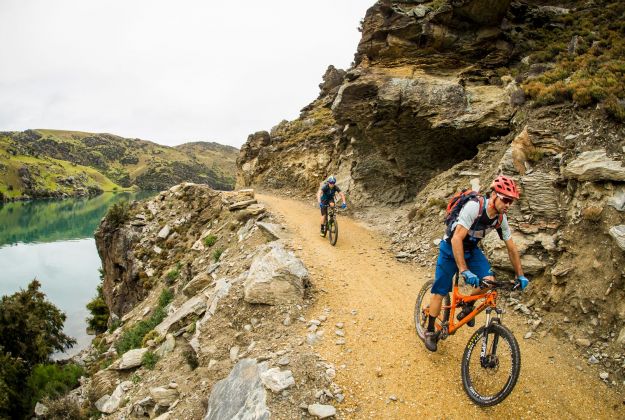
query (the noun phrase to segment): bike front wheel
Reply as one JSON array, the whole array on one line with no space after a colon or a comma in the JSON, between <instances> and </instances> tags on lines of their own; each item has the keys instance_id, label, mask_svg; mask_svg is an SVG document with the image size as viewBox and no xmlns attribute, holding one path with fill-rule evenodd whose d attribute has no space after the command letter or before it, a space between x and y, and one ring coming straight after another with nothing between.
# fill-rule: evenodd
<instances>
[{"instance_id":1,"label":"bike front wheel","mask_svg":"<svg viewBox=\"0 0 625 420\"><path fill-rule=\"evenodd\" d=\"M519 345L511 331L497 322L493 322L490 326L478 329L470 339L462 357L461 373L464 389L472 401L480 406L490 406L498 404L508 396L514 387L519 377L521 361Z\"/></svg>"},{"instance_id":2,"label":"bike front wheel","mask_svg":"<svg viewBox=\"0 0 625 420\"><path fill-rule=\"evenodd\" d=\"M415 326L417 334L421 340L425 340L425 331L426 333L428 323L429 307L431 296L431 289L433 284L433 280L430 280L424 284L419 293L415 304L414 315ZM443 323L448 322L450 314L450 300L449 293L443 297L442 307L435 324L435 331L441 331Z\"/></svg>"},{"instance_id":3,"label":"bike front wheel","mask_svg":"<svg viewBox=\"0 0 625 420\"><path fill-rule=\"evenodd\" d=\"M330 219L328 225L328 234L330 243L334 246L336 244L338 237L338 224L336 219Z\"/></svg>"}]
</instances>

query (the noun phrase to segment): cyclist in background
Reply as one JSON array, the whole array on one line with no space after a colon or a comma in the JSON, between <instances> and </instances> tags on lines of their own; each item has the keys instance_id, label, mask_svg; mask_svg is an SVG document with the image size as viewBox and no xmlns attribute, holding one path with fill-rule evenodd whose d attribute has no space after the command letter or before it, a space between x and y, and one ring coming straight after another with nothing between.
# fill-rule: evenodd
<instances>
[{"instance_id":1,"label":"cyclist in background","mask_svg":"<svg viewBox=\"0 0 625 420\"><path fill-rule=\"evenodd\" d=\"M491 231L496 229L500 237L505 243L511 263L516 274L516 281L521 289L525 288L529 281L524 275L518 250L512 238L506 214L513 202L519 198L519 192L513 180L500 174L492 183L490 194L467 201L461 209L456 220L449 225L444 237L440 244L434 282L432 287L427 330L425 334L425 347L434 353L437 349L438 336L435 331L435 320L440 313L443 297L452 290L453 275L458 272L463 276L466 283L476 288L475 293L484 293L480 289L481 281L495 280L489 263L477 244ZM456 318L460 320L473 311L473 306L466 305ZM473 318L466 324L471 327L476 324Z\"/></svg>"},{"instance_id":2,"label":"cyclist in background","mask_svg":"<svg viewBox=\"0 0 625 420\"><path fill-rule=\"evenodd\" d=\"M341 208L346 208L346 201L344 193L340 189L338 185L336 185L336 178L331 175L322 183L317 193L317 201L321 211L321 226L320 235L325 237L325 232L327 217L328 206L334 207L335 203L335 194L338 193L342 201Z\"/></svg>"}]
</instances>

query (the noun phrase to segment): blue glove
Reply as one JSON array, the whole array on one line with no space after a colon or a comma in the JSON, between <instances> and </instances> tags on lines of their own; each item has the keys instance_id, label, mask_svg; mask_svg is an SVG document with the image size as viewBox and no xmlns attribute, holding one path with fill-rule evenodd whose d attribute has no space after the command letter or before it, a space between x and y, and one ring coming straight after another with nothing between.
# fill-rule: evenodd
<instances>
[{"instance_id":1,"label":"blue glove","mask_svg":"<svg viewBox=\"0 0 625 420\"><path fill-rule=\"evenodd\" d=\"M342 209L345 209L347 207L346 203L343 203L341 206Z\"/></svg>"},{"instance_id":2,"label":"blue glove","mask_svg":"<svg viewBox=\"0 0 625 420\"><path fill-rule=\"evenodd\" d=\"M521 275L516 278L517 286L518 287L522 290L524 290L527 286L529 283L529 281L525 276Z\"/></svg>"},{"instance_id":3,"label":"blue glove","mask_svg":"<svg viewBox=\"0 0 625 420\"><path fill-rule=\"evenodd\" d=\"M466 283L474 287L479 287L480 283L479 278L473 273L469 270L466 270L461 273L464 278Z\"/></svg>"},{"instance_id":4,"label":"blue glove","mask_svg":"<svg viewBox=\"0 0 625 420\"><path fill-rule=\"evenodd\" d=\"M320 210L321 209L325 206L324 205L323 203L319 203Z\"/></svg>"}]
</instances>

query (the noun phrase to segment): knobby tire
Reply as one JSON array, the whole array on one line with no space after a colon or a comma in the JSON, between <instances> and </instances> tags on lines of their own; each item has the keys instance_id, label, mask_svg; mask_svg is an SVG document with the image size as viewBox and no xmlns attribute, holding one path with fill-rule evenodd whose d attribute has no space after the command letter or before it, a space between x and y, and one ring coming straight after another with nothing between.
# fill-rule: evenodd
<instances>
[{"instance_id":1,"label":"knobby tire","mask_svg":"<svg viewBox=\"0 0 625 420\"><path fill-rule=\"evenodd\" d=\"M489 327L482 327L476 331L470 339L465 349L461 365L461 374L464 389L471 400L479 406L493 406L504 400L510 393L514 387L520 374L521 358L518 342L510 330L494 321ZM483 340L483 335L486 328L488 328L488 346L495 344L497 354L494 356L502 356L500 361L506 365L510 364L508 369L502 368L502 378L506 380L502 387L494 392L487 395L480 390L476 389L476 375L484 374L488 379L489 369L493 375L498 373L501 364L497 361L497 369L480 366L471 367L472 355L475 361L480 361L480 356ZM504 346L509 349L509 357L503 354ZM493 348L487 349L486 357L493 354ZM505 370L509 370L507 379Z\"/></svg>"},{"instance_id":2,"label":"knobby tire","mask_svg":"<svg viewBox=\"0 0 625 420\"><path fill-rule=\"evenodd\" d=\"M431 289L434 281L429 279L422 287L417 297L416 304L415 302L414 317L415 325L417 334L421 340L425 341L425 332L427 328L427 324L428 320L423 311L429 307L431 293ZM447 295L443 297L442 307L436 323L439 327L444 323L448 322L450 314L450 297L448 293Z\"/></svg>"},{"instance_id":3,"label":"knobby tire","mask_svg":"<svg viewBox=\"0 0 625 420\"><path fill-rule=\"evenodd\" d=\"M336 219L331 219L328 224L328 230L329 240L332 246L336 244L338 237L338 224Z\"/></svg>"}]
</instances>

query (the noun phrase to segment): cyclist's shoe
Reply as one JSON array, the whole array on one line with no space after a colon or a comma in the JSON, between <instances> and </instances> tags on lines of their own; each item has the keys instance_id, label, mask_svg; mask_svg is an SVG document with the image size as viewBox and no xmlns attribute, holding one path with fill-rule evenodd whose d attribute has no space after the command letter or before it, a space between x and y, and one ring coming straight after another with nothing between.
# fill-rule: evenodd
<instances>
[{"instance_id":1,"label":"cyclist's shoe","mask_svg":"<svg viewBox=\"0 0 625 420\"><path fill-rule=\"evenodd\" d=\"M322 225L320 231L320 236L325 237L326 233L326 230L325 225Z\"/></svg>"},{"instance_id":2,"label":"cyclist's shoe","mask_svg":"<svg viewBox=\"0 0 625 420\"><path fill-rule=\"evenodd\" d=\"M464 318L473 311L474 307L465 306L460 313L458 313L457 318L458 322ZM475 325L475 318L473 318L466 323L466 325L470 327L474 327Z\"/></svg>"},{"instance_id":3,"label":"cyclist's shoe","mask_svg":"<svg viewBox=\"0 0 625 420\"><path fill-rule=\"evenodd\" d=\"M432 352L436 352L437 350L438 335L436 332L432 331L426 331L425 334L425 346L428 350Z\"/></svg>"}]
</instances>

